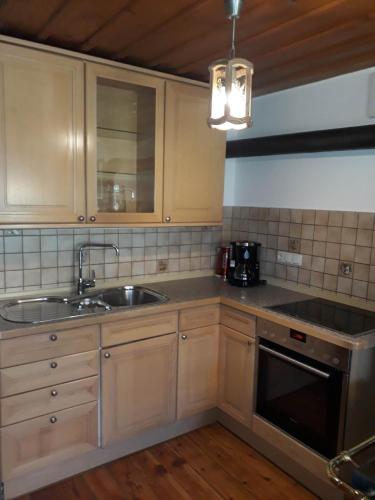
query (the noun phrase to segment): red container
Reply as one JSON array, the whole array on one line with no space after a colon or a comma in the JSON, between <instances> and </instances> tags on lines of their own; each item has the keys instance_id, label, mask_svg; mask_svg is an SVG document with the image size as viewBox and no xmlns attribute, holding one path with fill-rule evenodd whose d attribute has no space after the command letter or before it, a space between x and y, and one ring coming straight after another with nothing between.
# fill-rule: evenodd
<instances>
[{"instance_id":1,"label":"red container","mask_svg":"<svg viewBox=\"0 0 375 500\"><path fill-rule=\"evenodd\" d=\"M217 249L217 257L215 271L216 276L221 277L223 277L226 281L228 272L229 260L230 247L222 246Z\"/></svg>"}]
</instances>

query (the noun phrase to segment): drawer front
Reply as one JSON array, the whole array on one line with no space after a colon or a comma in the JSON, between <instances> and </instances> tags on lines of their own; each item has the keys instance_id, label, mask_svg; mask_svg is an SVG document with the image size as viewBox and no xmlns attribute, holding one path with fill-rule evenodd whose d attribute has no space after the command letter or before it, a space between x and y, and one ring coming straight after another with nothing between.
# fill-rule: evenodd
<instances>
[{"instance_id":1,"label":"drawer front","mask_svg":"<svg viewBox=\"0 0 375 500\"><path fill-rule=\"evenodd\" d=\"M92 402L54 413L2 428L0 432L1 452L2 457L1 470L2 480L10 480L38 470L42 470L44 466L56 464L97 448L98 438L97 403Z\"/></svg>"},{"instance_id":2,"label":"drawer front","mask_svg":"<svg viewBox=\"0 0 375 500\"><path fill-rule=\"evenodd\" d=\"M0 396L3 397L70 381L92 376L98 374L99 361L98 360L98 351L91 351L86 353L75 354L14 367L2 369L0 371Z\"/></svg>"},{"instance_id":3,"label":"drawer front","mask_svg":"<svg viewBox=\"0 0 375 500\"><path fill-rule=\"evenodd\" d=\"M232 329L242 333L255 339L256 333L256 318L253 316L234 309L226 306L221 306L220 323L225 326Z\"/></svg>"},{"instance_id":4,"label":"drawer front","mask_svg":"<svg viewBox=\"0 0 375 500\"><path fill-rule=\"evenodd\" d=\"M204 306L182 310L180 313L179 324L179 330L182 331L193 329L216 324L219 324L220 318L220 307L218 303L214 305Z\"/></svg>"},{"instance_id":5,"label":"drawer front","mask_svg":"<svg viewBox=\"0 0 375 500\"><path fill-rule=\"evenodd\" d=\"M13 396L2 399L0 405L1 427L23 421L43 415L97 400L98 390L98 375L84 379L57 385Z\"/></svg>"},{"instance_id":6,"label":"drawer front","mask_svg":"<svg viewBox=\"0 0 375 500\"><path fill-rule=\"evenodd\" d=\"M147 316L146 317L129 319L116 322L113 322L102 325L102 343L103 347L106 347L149 338L165 334L172 333L177 331L177 323L178 313L175 312Z\"/></svg>"},{"instance_id":7,"label":"drawer front","mask_svg":"<svg viewBox=\"0 0 375 500\"><path fill-rule=\"evenodd\" d=\"M99 348L99 326L95 325L88 326L65 330L52 330L46 333L32 335L6 340L0 341L0 368L23 364L59 356L89 351Z\"/></svg>"}]
</instances>

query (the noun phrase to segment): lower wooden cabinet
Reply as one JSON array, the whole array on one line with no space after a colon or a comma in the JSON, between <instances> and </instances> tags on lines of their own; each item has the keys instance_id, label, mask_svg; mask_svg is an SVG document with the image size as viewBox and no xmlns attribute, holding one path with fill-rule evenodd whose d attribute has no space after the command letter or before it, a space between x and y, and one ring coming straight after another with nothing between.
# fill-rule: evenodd
<instances>
[{"instance_id":1,"label":"lower wooden cabinet","mask_svg":"<svg viewBox=\"0 0 375 500\"><path fill-rule=\"evenodd\" d=\"M245 425L250 426L251 420L253 397L253 381L255 350L255 340L243 334L221 325L220 338L219 379L219 388L218 405L220 409Z\"/></svg>"},{"instance_id":2,"label":"lower wooden cabinet","mask_svg":"<svg viewBox=\"0 0 375 500\"><path fill-rule=\"evenodd\" d=\"M176 408L177 343L176 333L106 349L102 352L102 390L103 446L134 435L146 429L169 423L175 420Z\"/></svg>"},{"instance_id":3,"label":"lower wooden cabinet","mask_svg":"<svg viewBox=\"0 0 375 500\"><path fill-rule=\"evenodd\" d=\"M177 408L178 418L182 418L217 406L218 372L219 338L219 325L212 325L206 327L198 328L180 333L179 340L178 396L178 403Z\"/></svg>"},{"instance_id":4,"label":"lower wooden cabinet","mask_svg":"<svg viewBox=\"0 0 375 500\"><path fill-rule=\"evenodd\" d=\"M1 454L1 480L7 480L23 476L40 469L47 465L56 464L97 448L98 441L97 420L97 402L92 402L51 414L39 417L2 428L0 432Z\"/></svg>"}]
</instances>

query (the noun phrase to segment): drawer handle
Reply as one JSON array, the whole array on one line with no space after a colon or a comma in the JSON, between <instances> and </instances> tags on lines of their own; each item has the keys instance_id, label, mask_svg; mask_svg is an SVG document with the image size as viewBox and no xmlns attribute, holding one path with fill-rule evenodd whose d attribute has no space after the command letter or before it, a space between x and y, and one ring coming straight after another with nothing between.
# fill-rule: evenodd
<instances>
[{"instance_id":1,"label":"drawer handle","mask_svg":"<svg viewBox=\"0 0 375 500\"><path fill-rule=\"evenodd\" d=\"M50 422L53 424L57 422L57 417L53 416L51 417L50 418Z\"/></svg>"},{"instance_id":2,"label":"drawer handle","mask_svg":"<svg viewBox=\"0 0 375 500\"><path fill-rule=\"evenodd\" d=\"M57 368L58 365L57 362L54 361L50 363L50 367L53 369Z\"/></svg>"},{"instance_id":3,"label":"drawer handle","mask_svg":"<svg viewBox=\"0 0 375 500\"><path fill-rule=\"evenodd\" d=\"M58 395L58 391L56 389L52 389L51 392L51 396L56 397Z\"/></svg>"},{"instance_id":4,"label":"drawer handle","mask_svg":"<svg viewBox=\"0 0 375 500\"><path fill-rule=\"evenodd\" d=\"M58 338L56 334L51 334L49 338L51 341L57 341Z\"/></svg>"},{"instance_id":5,"label":"drawer handle","mask_svg":"<svg viewBox=\"0 0 375 500\"><path fill-rule=\"evenodd\" d=\"M182 340L186 340L188 338L187 335L185 335L185 334L181 336Z\"/></svg>"},{"instance_id":6,"label":"drawer handle","mask_svg":"<svg viewBox=\"0 0 375 500\"><path fill-rule=\"evenodd\" d=\"M111 356L112 355L108 352L105 352L104 354L104 358L109 359Z\"/></svg>"}]
</instances>

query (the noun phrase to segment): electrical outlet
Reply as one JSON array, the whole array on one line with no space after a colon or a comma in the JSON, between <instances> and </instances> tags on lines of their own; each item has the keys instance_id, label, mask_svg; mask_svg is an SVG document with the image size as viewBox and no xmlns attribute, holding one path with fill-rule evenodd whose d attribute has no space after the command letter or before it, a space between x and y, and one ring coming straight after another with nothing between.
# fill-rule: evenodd
<instances>
[{"instance_id":1,"label":"electrical outlet","mask_svg":"<svg viewBox=\"0 0 375 500\"><path fill-rule=\"evenodd\" d=\"M343 276L350 277L352 276L353 269L352 268L352 263L340 262L340 272Z\"/></svg>"},{"instance_id":2,"label":"electrical outlet","mask_svg":"<svg viewBox=\"0 0 375 500\"><path fill-rule=\"evenodd\" d=\"M4 235L7 236L16 236L21 235L21 230L15 229L7 229L4 231Z\"/></svg>"},{"instance_id":3,"label":"electrical outlet","mask_svg":"<svg viewBox=\"0 0 375 500\"><path fill-rule=\"evenodd\" d=\"M300 254L293 253L281 251L278 251L277 256L277 262L282 264L286 264L294 266L299 266L299 268L302 264L302 255Z\"/></svg>"},{"instance_id":4,"label":"electrical outlet","mask_svg":"<svg viewBox=\"0 0 375 500\"><path fill-rule=\"evenodd\" d=\"M168 262L165 260L158 260L157 263L158 272L166 272L168 269Z\"/></svg>"}]
</instances>

